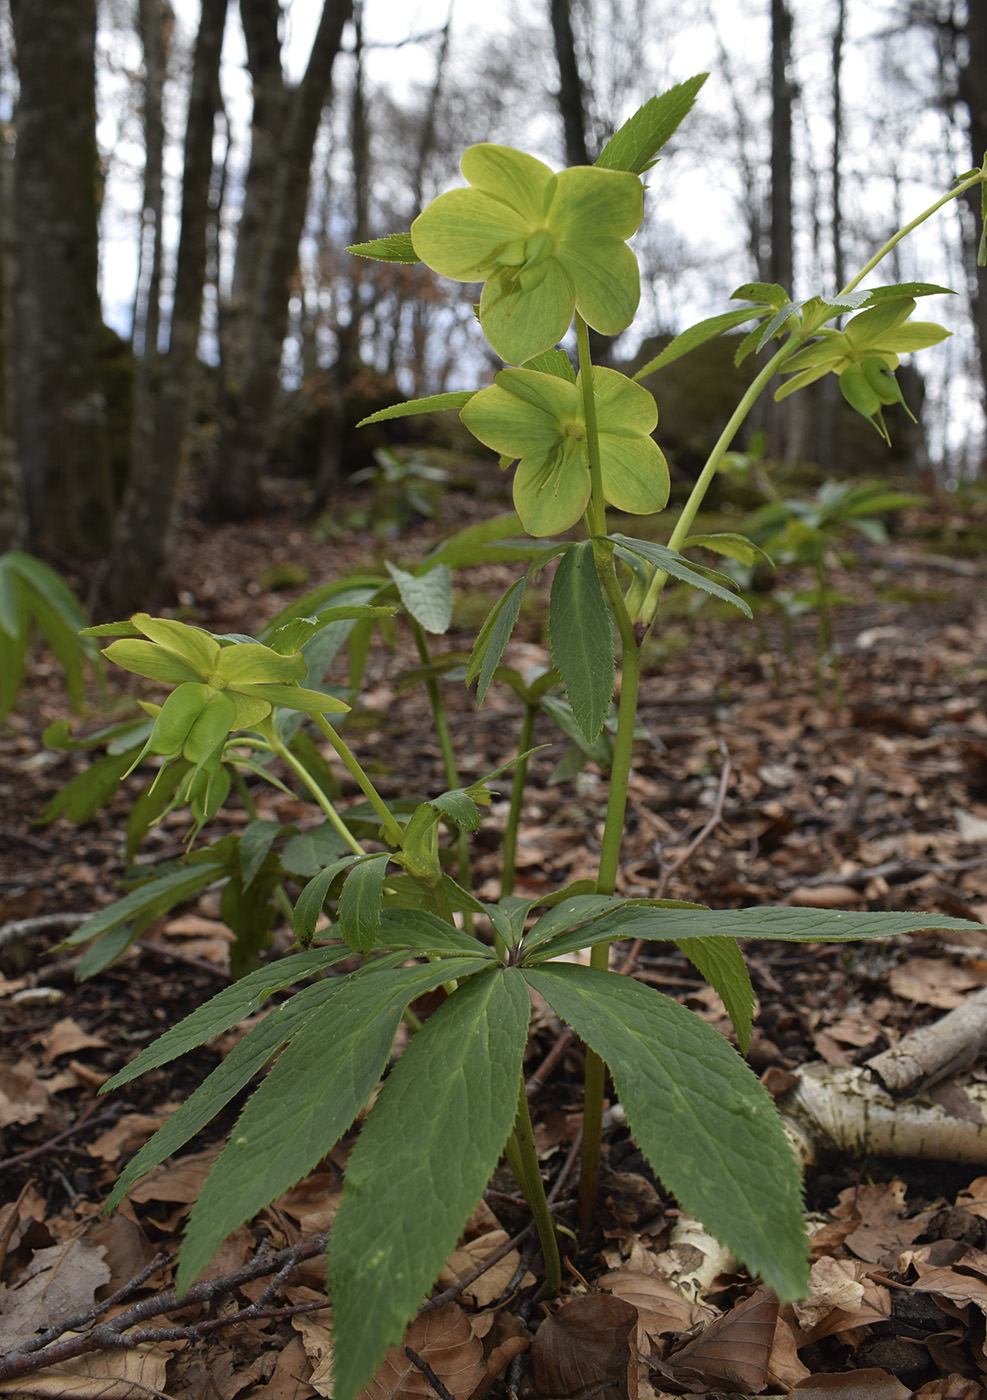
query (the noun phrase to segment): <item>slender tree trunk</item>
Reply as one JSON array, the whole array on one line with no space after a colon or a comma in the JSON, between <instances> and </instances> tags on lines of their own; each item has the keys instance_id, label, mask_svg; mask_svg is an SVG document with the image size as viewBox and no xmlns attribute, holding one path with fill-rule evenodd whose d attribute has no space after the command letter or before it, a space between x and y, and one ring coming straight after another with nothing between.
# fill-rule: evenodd
<instances>
[{"instance_id":1,"label":"slender tree trunk","mask_svg":"<svg viewBox=\"0 0 987 1400\"><path fill-rule=\"evenodd\" d=\"M19 96L15 116L14 205L18 258L14 288L16 427L32 546L41 552L94 558L107 550L113 529L113 505L105 435L105 404L98 358L101 313L98 294L97 157L95 134L95 0L11 0L11 14L17 53Z\"/></svg>"},{"instance_id":2,"label":"slender tree trunk","mask_svg":"<svg viewBox=\"0 0 987 1400\"><path fill-rule=\"evenodd\" d=\"M559 76L558 100L564 128L566 163L570 166L591 164L587 148L584 90L577 63L569 0L550 0L550 18Z\"/></svg>"},{"instance_id":3,"label":"slender tree trunk","mask_svg":"<svg viewBox=\"0 0 987 1400\"><path fill-rule=\"evenodd\" d=\"M987 154L987 0L969 0L965 32L967 47L967 62L960 69L960 97L968 108L969 116L972 164L979 167ZM971 307L979 355L982 401L987 407L987 268L976 266L975 256L970 257L971 266L969 279ZM971 253L975 254L976 242L982 226L980 190L972 190L967 197L971 212L975 238Z\"/></svg>"},{"instance_id":4,"label":"slender tree trunk","mask_svg":"<svg viewBox=\"0 0 987 1400\"><path fill-rule=\"evenodd\" d=\"M340 47L343 28L352 13L352 0L326 0L306 71L292 95L279 158L270 227L264 238L264 255L259 272L256 301L250 321L239 410L233 423L224 426L211 483L209 511L217 519L241 518L259 509L260 479L265 466L278 400L280 371L292 281L298 268L298 250L306 213L312 155L322 112L329 98L333 63Z\"/></svg>"},{"instance_id":5,"label":"slender tree trunk","mask_svg":"<svg viewBox=\"0 0 987 1400\"><path fill-rule=\"evenodd\" d=\"M841 198L842 192L841 169L843 126L842 63L846 21L846 0L837 0L837 17L833 32L831 51L832 97L832 139L830 157L831 252L833 267L833 290L838 291L845 283L845 274L842 237L843 229ZM825 473L835 470L839 445L839 405L841 397L836 376L826 375L818 387L818 447L819 463Z\"/></svg>"},{"instance_id":6,"label":"slender tree trunk","mask_svg":"<svg viewBox=\"0 0 987 1400\"><path fill-rule=\"evenodd\" d=\"M794 268L793 247L793 171L792 116L796 89L790 74L792 58L792 15L785 0L771 0L771 90L772 94L770 224L771 236L769 280L779 284L792 296ZM770 414L771 434L775 439L774 452L790 462L798 453L799 426L803 407L796 396L777 406Z\"/></svg>"},{"instance_id":7,"label":"slender tree trunk","mask_svg":"<svg viewBox=\"0 0 987 1400\"><path fill-rule=\"evenodd\" d=\"M15 352L11 298L14 249L12 143L5 139L5 128L0 125L0 554L23 547L26 541L27 525L22 485L17 460L14 436L12 383Z\"/></svg>"},{"instance_id":8,"label":"slender tree trunk","mask_svg":"<svg viewBox=\"0 0 987 1400\"><path fill-rule=\"evenodd\" d=\"M153 384L154 413L150 452L132 462L103 599L108 611L122 613L147 600L164 567L177 500L184 445L197 367L197 347L201 322L215 118L219 100L219 66L228 0L203 0L195 49L184 150L181 224L167 352L158 357Z\"/></svg>"}]
</instances>

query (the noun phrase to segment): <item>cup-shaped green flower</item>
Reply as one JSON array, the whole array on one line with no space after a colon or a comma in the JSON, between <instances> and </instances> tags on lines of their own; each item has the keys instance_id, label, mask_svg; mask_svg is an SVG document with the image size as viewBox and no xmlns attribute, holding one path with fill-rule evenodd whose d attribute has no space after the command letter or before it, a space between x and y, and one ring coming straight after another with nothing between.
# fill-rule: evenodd
<instances>
[{"instance_id":1,"label":"cup-shaped green flower","mask_svg":"<svg viewBox=\"0 0 987 1400\"><path fill-rule=\"evenodd\" d=\"M136 614L129 625L143 638L119 638L104 650L109 660L140 676L177 686L158 712L152 732L136 762L151 753L170 759L181 754L198 766L209 763L232 731L257 726L279 706L317 714L346 711L349 707L332 696L300 687L297 682L307 674L307 664L301 651L283 655L257 642L235 642L224 646L207 632L178 621Z\"/></svg>"},{"instance_id":2,"label":"cup-shaped green flower","mask_svg":"<svg viewBox=\"0 0 987 1400\"><path fill-rule=\"evenodd\" d=\"M507 362L517 365L556 345L570 327L575 309L590 326L605 334L616 335L631 325L641 293L637 260L625 241L641 226L644 190L636 174L597 167L572 167L557 174L537 159L508 147L484 143L466 149L460 166L471 187L446 192L431 202L412 224L411 235L415 254L438 274L463 282L485 282L478 311L482 329L491 346Z\"/></svg>"},{"instance_id":3,"label":"cup-shaped green flower","mask_svg":"<svg viewBox=\"0 0 987 1400\"><path fill-rule=\"evenodd\" d=\"M878 305L859 313L849 320L843 331L827 328L820 330L821 338L802 349L784 363L783 372L795 375L774 393L778 401L831 372L838 375L844 398L859 412L870 420L885 439L890 440L881 411L883 404L900 403L907 410L894 374L900 355L939 343L951 333L937 323L908 321L916 305L915 299L903 298Z\"/></svg>"},{"instance_id":4,"label":"cup-shaped green flower","mask_svg":"<svg viewBox=\"0 0 987 1400\"><path fill-rule=\"evenodd\" d=\"M571 528L580 519L590 500L592 486L580 376L575 381L520 367L499 371L492 386L476 393L460 412L461 419L473 435L508 461L519 459L513 487L514 505L525 529L534 536L545 536ZM648 514L664 509L670 491L667 461L651 436L659 415L653 395L614 369L592 368L604 498L616 508L634 514Z\"/></svg>"}]
</instances>

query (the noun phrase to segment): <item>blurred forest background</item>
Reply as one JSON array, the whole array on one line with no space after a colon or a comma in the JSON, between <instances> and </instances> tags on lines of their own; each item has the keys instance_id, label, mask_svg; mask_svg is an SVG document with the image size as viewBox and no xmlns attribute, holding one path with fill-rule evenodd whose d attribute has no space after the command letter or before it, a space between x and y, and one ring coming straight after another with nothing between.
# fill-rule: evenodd
<instances>
[{"instance_id":1,"label":"blurred forest background","mask_svg":"<svg viewBox=\"0 0 987 1400\"><path fill-rule=\"evenodd\" d=\"M976 0L696 0L544 0L492 6L466 0L0 0L0 551L25 547L58 564L104 558L100 611L118 614L146 602L165 565L175 511L188 504L214 522L258 513L272 472L304 477L308 507L322 509L344 476L365 465L374 441L354 434L356 420L390 401L487 383L494 369L472 316L473 289L441 282L420 266L368 263L345 254L345 245L403 229L432 196L458 182L461 149L483 139L519 145L556 166L592 162L613 130L647 97L704 69L712 73L693 112L651 175L645 225L634 243L644 267L642 306L636 326L606 351L615 365L643 364L670 335L719 310L742 281L778 281L800 296L839 288L890 234L982 159L987 145L987 2ZM761 417L769 456L814 461L829 475L898 469L946 488L984 472L987 280L974 264L980 212L954 204L869 281L936 280L959 295L928 300L917 313L956 332L901 380L921 428L893 413L891 457L868 425L842 410L835 380L800 408ZM747 381L732 365L733 340L727 336L649 382L662 412L657 437L679 473L694 472Z\"/></svg>"}]
</instances>

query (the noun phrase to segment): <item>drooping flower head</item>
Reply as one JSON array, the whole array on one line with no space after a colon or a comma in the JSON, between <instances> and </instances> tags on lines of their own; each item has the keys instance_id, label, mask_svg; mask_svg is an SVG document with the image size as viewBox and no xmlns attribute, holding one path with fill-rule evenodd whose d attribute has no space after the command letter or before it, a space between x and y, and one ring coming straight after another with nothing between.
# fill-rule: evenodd
<instances>
[{"instance_id":1,"label":"drooping flower head","mask_svg":"<svg viewBox=\"0 0 987 1400\"><path fill-rule=\"evenodd\" d=\"M508 147L485 143L466 149L460 167L470 186L441 194L412 222L411 237L415 253L431 269L456 281L485 283L478 312L486 339L502 358L515 366L556 345L569 328L575 309L595 330L615 336L630 325L638 305L640 289L637 260L625 242L639 228L643 213L643 188L636 174L597 167L573 167L556 174L539 160Z\"/></svg>"},{"instance_id":2,"label":"drooping flower head","mask_svg":"<svg viewBox=\"0 0 987 1400\"><path fill-rule=\"evenodd\" d=\"M531 369L510 367L497 374L493 385L475 394L461 411L461 420L479 440L509 460L520 459L513 485L514 505L525 529L534 536L545 536L568 529L579 521L591 498L591 480L580 378L569 379ZM612 506L637 515L663 510L669 495L669 475L666 460L651 436L659 414L652 394L617 371L594 366L593 374L604 496Z\"/></svg>"}]
</instances>

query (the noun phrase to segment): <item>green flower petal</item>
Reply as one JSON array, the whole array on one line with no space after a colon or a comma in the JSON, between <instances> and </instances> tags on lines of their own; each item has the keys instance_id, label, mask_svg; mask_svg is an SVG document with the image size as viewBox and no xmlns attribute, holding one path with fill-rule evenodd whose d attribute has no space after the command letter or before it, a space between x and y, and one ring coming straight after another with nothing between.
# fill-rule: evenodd
<instances>
[{"instance_id":1,"label":"green flower petal","mask_svg":"<svg viewBox=\"0 0 987 1400\"><path fill-rule=\"evenodd\" d=\"M237 730L253 728L264 720L272 711L271 703L255 695L241 693L231 688L226 692L234 702L235 710L235 718L232 728Z\"/></svg>"},{"instance_id":2,"label":"green flower petal","mask_svg":"<svg viewBox=\"0 0 987 1400\"><path fill-rule=\"evenodd\" d=\"M850 345L857 349L889 339L888 333L903 323L915 309L917 303L912 299L902 299L876 306L854 316L846 324L843 334Z\"/></svg>"},{"instance_id":3,"label":"green flower petal","mask_svg":"<svg viewBox=\"0 0 987 1400\"><path fill-rule=\"evenodd\" d=\"M201 681L201 674L186 661L153 642L134 639L122 639L112 642L102 653L122 668L150 679L169 684Z\"/></svg>"},{"instance_id":4,"label":"green flower petal","mask_svg":"<svg viewBox=\"0 0 987 1400\"><path fill-rule=\"evenodd\" d=\"M534 537L543 537L567 530L577 523L585 511L591 496L591 482L588 463L584 456L563 463L561 449L555 449L530 454L521 460L516 471L513 488L514 506L525 530Z\"/></svg>"},{"instance_id":5,"label":"green flower petal","mask_svg":"<svg viewBox=\"0 0 987 1400\"><path fill-rule=\"evenodd\" d=\"M658 423L658 410L654 395L616 370L595 366L593 372L594 395L596 400L599 431L626 437L649 437Z\"/></svg>"},{"instance_id":6,"label":"green flower petal","mask_svg":"<svg viewBox=\"0 0 987 1400\"><path fill-rule=\"evenodd\" d=\"M171 619L154 618L140 612L131 619L132 624L154 642L186 660L202 678L214 669L220 650L219 643L209 634L202 630Z\"/></svg>"},{"instance_id":7,"label":"green flower petal","mask_svg":"<svg viewBox=\"0 0 987 1400\"><path fill-rule=\"evenodd\" d=\"M508 375L525 375L530 380L549 381L571 391L574 387L552 376L540 374L534 371L505 371L498 374L495 384L475 394L461 411L460 418L472 434L488 447L506 457L519 458L533 451L554 449L558 445L562 431L555 405L550 399L542 406L523 399L502 382ZM545 385L545 393L549 394L550 386Z\"/></svg>"},{"instance_id":8,"label":"green flower petal","mask_svg":"<svg viewBox=\"0 0 987 1400\"><path fill-rule=\"evenodd\" d=\"M236 709L233 699L224 690L211 694L190 728L182 750L183 756L192 763L199 765L206 763L225 742L235 721Z\"/></svg>"},{"instance_id":9,"label":"green flower petal","mask_svg":"<svg viewBox=\"0 0 987 1400\"><path fill-rule=\"evenodd\" d=\"M476 189L457 189L438 196L413 222L411 228L412 243L416 254L425 264L441 275L464 282L478 282L487 277L495 259L516 244L521 246L506 253L512 265L523 263L523 247L532 230L528 221L514 209Z\"/></svg>"},{"instance_id":10,"label":"green flower petal","mask_svg":"<svg viewBox=\"0 0 987 1400\"><path fill-rule=\"evenodd\" d=\"M498 269L485 283L480 303L479 317L484 334L492 347L509 364L517 365L555 346L563 338L571 323L576 300L567 277L556 259L552 256L538 268L545 271L537 285L524 284L524 273L511 268Z\"/></svg>"},{"instance_id":11,"label":"green flower petal","mask_svg":"<svg viewBox=\"0 0 987 1400\"><path fill-rule=\"evenodd\" d=\"M472 186L501 201L519 214L531 230L544 225L552 199L556 192L558 178L550 168L535 158L509 147L481 142L467 149L460 160L462 173Z\"/></svg>"},{"instance_id":12,"label":"green flower petal","mask_svg":"<svg viewBox=\"0 0 987 1400\"><path fill-rule=\"evenodd\" d=\"M221 649L215 673L228 686L244 683L282 682L301 679L307 674L307 663L300 652L282 655L259 643L241 643Z\"/></svg>"},{"instance_id":13,"label":"green flower petal","mask_svg":"<svg viewBox=\"0 0 987 1400\"><path fill-rule=\"evenodd\" d=\"M585 243L598 245L625 241L637 231L643 219L643 187L639 178L634 174L594 167L571 167L558 174L555 195L549 214L549 227L553 234Z\"/></svg>"},{"instance_id":14,"label":"green flower petal","mask_svg":"<svg viewBox=\"0 0 987 1400\"><path fill-rule=\"evenodd\" d=\"M662 452L650 437L629 438L608 434L600 434L601 466L604 494L608 502L617 509L635 514L651 514L662 510L667 504L670 486L668 466Z\"/></svg>"},{"instance_id":15,"label":"green flower petal","mask_svg":"<svg viewBox=\"0 0 987 1400\"><path fill-rule=\"evenodd\" d=\"M905 353L927 348L940 342L949 337L952 333L936 323L924 322L911 322L896 328L888 334L881 336L868 346L869 352L882 354L893 353Z\"/></svg>"}]
</instances>

